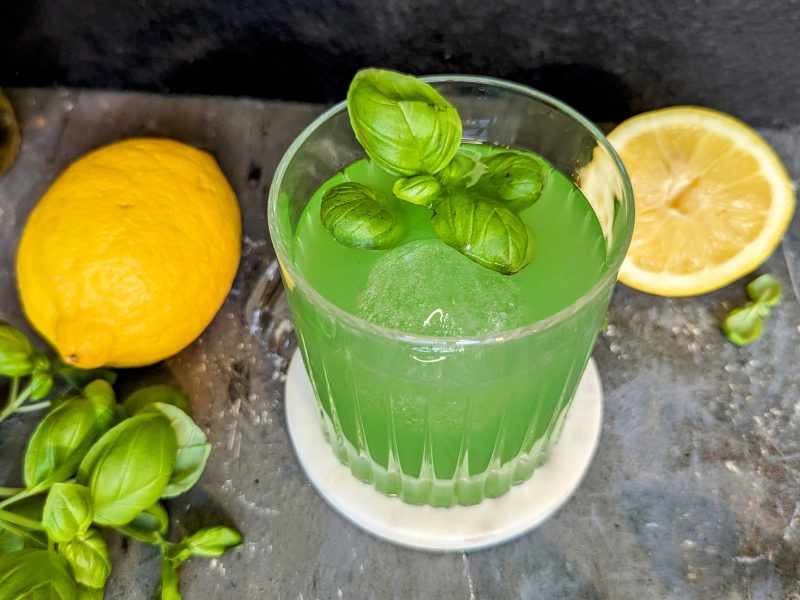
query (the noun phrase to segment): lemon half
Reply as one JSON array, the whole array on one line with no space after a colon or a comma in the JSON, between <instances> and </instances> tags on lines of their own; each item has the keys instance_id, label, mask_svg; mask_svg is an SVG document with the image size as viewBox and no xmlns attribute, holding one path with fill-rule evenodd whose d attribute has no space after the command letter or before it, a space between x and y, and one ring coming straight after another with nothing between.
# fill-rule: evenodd
<instances>
[{"instance_id":1,"label":"lemon half","mask_svg":"<svg viewBox=\"0 0 800 600\"><path fill-rule=\"evenodd\" d=\"M789 175L775 152L757 132L736 118L714 110L690 106L680 106L643 113L622 123L609 134L608 139L619 154L630 176L634 192L636 216L632 242L619 274L620 281L638 290L665 296L690 296L715 290L754 270L773 253L789 224L795 208L795 192Z\"/></svg>"}]
</instances>

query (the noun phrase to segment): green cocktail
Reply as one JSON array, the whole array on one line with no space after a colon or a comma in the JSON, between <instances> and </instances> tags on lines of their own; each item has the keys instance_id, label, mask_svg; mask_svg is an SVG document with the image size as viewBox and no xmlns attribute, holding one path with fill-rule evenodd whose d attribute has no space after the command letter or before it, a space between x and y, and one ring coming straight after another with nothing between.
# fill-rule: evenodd
<instances>
[{"instance_id":1,"label":"green cocktail","mask_svg":"<svg viewBox=\"0 0 800 600\"><path fill-rule=\"evenodd\" d=\"M277 172L270 195L270 228L282 269L300 347L319 405L323 430L338 457L361 479L408 502L445 506L475 503L505 493L512 485L528 478L550 453L601 324L632 227L632 201L628 181L611 148L591 125L556 101L521 86L476 78L456 77L433 79L433 85L457 108L464 126L462 152L478 163L475 180L493 156L509 150L542 165L542 186L535 202L517 209L534 242L533 259L510 275L487 268L444 242L432 224L437 204L419 205L397 199L391 191L398 177L364 157L350 129L345 108L340 104L310 126L288 152ZM375 192L400 225L391 248L367 249L342 245L322 223L320 206L325 193L343 182L359 182ZM590 203L576 184L579 174L596 195Z\"/></svg>"}]
</instances>

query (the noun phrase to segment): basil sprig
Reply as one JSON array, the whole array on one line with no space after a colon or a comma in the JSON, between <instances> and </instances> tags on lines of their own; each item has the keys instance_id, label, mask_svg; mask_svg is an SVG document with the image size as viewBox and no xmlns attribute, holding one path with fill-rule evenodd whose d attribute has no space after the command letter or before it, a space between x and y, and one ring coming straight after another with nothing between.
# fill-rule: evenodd
<instances>
[{"instance_id":1,"label":"basil sprig","mask_svg":"<svg viewBox=\"0 0 800 600\"><path fill-rule=\"evenodd\" d=\"M779 304L782 298L782 290L778 281L771 274L765 274L750 282L745 289L750 300L744 306L733 310L726 316L722 323L722 331L730 341L739 346L747 345L759 339L763 332L763 324L771 309Z\"/></svg>"},{"instance_id":2,"label":"basil sprig","mask_svg":"<svg viewBox=\"0 0 800 600\"><path fill-rule=\"evenodd\" d=\"M231 528L220 526L200 529L177 542L168 542L169 518L160 500L180 495L195 484L203 472L211 447L204 433L186 412L189 403L181 391L167 386L152 386L135 392L119 405L109 380L115 380L113 372L104 370L95 372L101 377L47 403L52 408L37 426L24 453L23 488L0 488L0 537L0 598L28 597L25 590L37 589L37 597L71 600L101 599L112 568L108 548L99 527L108 527L124 535L160 547L164 561L158 599L180 599L178 567L190 556L215 557L243 542L240 534ZM0 366L12 379L32 373L41 361L22 332L4 324L0 329ZM58 368L46 359L51 377L58 375ZM82 380L80 374L69 372L71 385Z\"/></svg>"},{"instance_id":3,"label":"basil sprig","mask_svg":"<svg viewBox=\"0 0 800 600\"><path fill-rule=\"evenodd\" d=\"M432 227L442 240L475 262L504 274L515 274L532 260L534 246L531 232L517 213L531 206L540 197L547 166L533 156L511 151L494 154L482 161L479 153L461 146L461 123L456 109L431 86L411 76L387 70L369 69L358 72L351 84L347 99L350 121L357 140L364 148L371 161L389 173L401 176L393 184L392 192L395 199L431 208ZM323 195L320 210L321 223L338 242L349 247L365 249L386 249L398 244L402 234L401 227L388 199L381 199L363 184L347 182L333 187Z\"/></svg>"}]
</instances>

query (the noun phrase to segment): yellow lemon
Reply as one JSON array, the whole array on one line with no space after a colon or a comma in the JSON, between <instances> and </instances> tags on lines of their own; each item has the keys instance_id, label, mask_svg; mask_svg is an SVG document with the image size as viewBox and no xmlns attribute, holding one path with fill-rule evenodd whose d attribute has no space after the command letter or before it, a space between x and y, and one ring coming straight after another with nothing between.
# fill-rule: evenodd
<instances>
[{"instance_id":1,"label":"yellow lemon","mask_svg":"<svg viewBox=\"0 0 800 600\"><path fill-rule=\"evenodd\" d=\"M742 122L724 113L699 107L681 106L644 113L621 123L608 137L620 156L630 176L635 197L636 217L632 243L619 274L620 281L639 290L665 296L688 296L715 290L752 271L771 255L788 226L794 210L795 196L791 180L777 155L759 134Z\"/></svg>"},{"instance_id":2,"label":"yellow lemon","mask_svg":"<svg viewBox=\"0 0 800 600\"><path fill-rule=\"evenodd\" d=\"M32 324L58 351L63 360L81 369L103 366L130 367L150 364L175 354L199 336L221 306L231 286L238 267L241 241L240 212L236 196L211 155L173 140L142 138L126 140L103 147L77 160L58 177L33 210L23 232L17 258L18 285L23 307Z\"/></svg>"}]
</instances>

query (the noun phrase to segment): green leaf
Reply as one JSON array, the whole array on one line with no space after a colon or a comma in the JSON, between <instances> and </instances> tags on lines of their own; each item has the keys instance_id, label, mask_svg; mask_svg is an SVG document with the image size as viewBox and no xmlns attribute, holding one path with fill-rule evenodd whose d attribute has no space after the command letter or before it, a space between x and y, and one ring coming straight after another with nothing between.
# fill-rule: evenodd
<instances>
[{"instance_id":1,"label":"green leaf","mask_svg":"<svg viewBox=\"0 0 800 600\"><path fill-rule=\"evenodd\" d=\"M28 444L24 462L24 479L27 487L32 488L66 480L73 476L79 464L94 442L103 432L104 426L98 419L98 414L92 402L83 398L71 398L47 414L37 427Z\"/></svg>"},{"instance_id":2,"label":"green leaf","mask_svg":"<svg viewBox=\"0 0 800 600\"><path fill-rule=\"evenodd\" d=\"M78 594L77 587L62 558L54 552L46 550L24 550L0 556L0 600L77 600Z\"/></svg>"},{"instance_id":3,"label":"green leaf","mask_svg":"<svg viewBox=\"0 0 800 600\"><path fill-rule=\"evenodd\" d=\"M21 540L25 548L46 548L48 543L46 534L42 531L34 531L21 526L6 522L0 524L0 532L7 537L3 538L14 547L19 543L11 538ZM18 515L36 522L41 522L46 494L41 494L30 496L24 496L17 500L24 492L13 498L11 503L3 507L3 511Z\"/></svg>"},{"instance_id":4,"label":"green leaf","mask_svg":"<svg viewBox=\"0 0 800 600\"><path fill-rule=\"evenodd\" d=\"M55 370L58 376L62 377L74 390L81 390L89 383L97 379L102 379L113 385L116 381L117 376L115 372L109 369L104 368L85 370L76 368L59 361Z\"/></svg>"},{"instance_id":5,"label":"green leaf","mask_svg":"<svg viewBox=\"0 0 800 600\"><path fill-rule=\"evenodd\" d=\"M11 503L2 508L5 510L36 521L42 521L44 505L47 497L47 493L41 493L36 495L22 497L18 501L15 497ZM20 495L25 494L23 491Z\"/></svg>"},{"instance_id":6,"label":"green leaf","mask_svg":"<svg viewBox=\"0 0 800 600\"><path fill-rule=\"evenodd\" d=\"M755 303L750 302L741 308L735 309L723 320L722 329L727 338L736 345L743 346L752 343L761 337L763 329L763 318Z\"/></svg>"},{"instance_id":7,"label":"green leaf","mask_svg":"<svg viewBox=\"0 0 800 600\"><path fill-rule=\"evenodd\" d=\"M456 109L431 86L411 76L392 71L376 69L358 71L351 84L346 98L350 120L355 136L373 162L390 173L405 176L423 174L434 174L443 169L452 159L460 145L462 130L461 122Z\"/></svg>"},{"instance_id":8,"label":"green leaf","mask_svg":"<svg viewBox=\"0 0 800 600\"><path fill-rule=\"evenodd\" d=\"M11 377L28 376L34 370L34 352L30 340L18 329L5 322L0 321L0 375Z\"/></svg>"},{"instance_id":9,"label":"green leaf","mask_svg":"<svg viewBox=\"0 0 800 600\"><path fill-rule=\"evenodd\" d=\"M104 588L90 588L82 585L78 585L78 600L103 600L104 596Z\"/></svg>"},{"instance_id":10,"label":"green leaf","mask_svg":"<svg viewBox=\"0 0 800 600\"><path fill-rule=\"evenodd\" d=\"M51 373L47 372L34 371L32 375L30 384L32 389L30 398L33 400L40 400L46 397L51 392L54 385L54 380Z\"/></svg>"},{"instance_id":11,"label":"green leaf","mask_svg":"<svg viewBox=\"0 0 800 600\"><path fill-rule=\"evenodd\" d=\"M107 408L112 408L116 403L116 396L110 383L103 379L97 379L86 385L82 391L83 396L100 406Z\"/></svg>"},{"instance_id":12,"label":"green leaf","mask_svg":"<svg viewBox=\"0 0 800 600\"><path fill-rule=\"evenodd\" d=\"M123 405L129 415L135 415L147 406L157 402L175 406L187 414L192 415L191 407L187 397L180 389L169 385L153 385L136 391L127 398L123 403Z\"/></svg>"},{"instance_id":13,"label":"green leaf","mask_svg":"<svg viewBox=\"0 0 800 600\"><path fill-rule=\"evenodd\" d=\"M350 182L338 185L326 191L321 202L320 215L322 224L339 243L348 247L370 249L383 249L392 247L398 240L402 232L402 228L395 214L379 201L371 190L361 184Z\"/></svg>"},{"instance_id":14,"label":"green leaf","mask_svg":"<svg viewBox=\"0 0 800 600\"><path fill-rule=\"evenodd\" d=\"M84 534L92 523L93 514L91 500L88 489L81 485L69 483L55 483L51 488L44 506L42 525L50 538L57 542L66 542L77 536Z\"/></svg>"},{"instance_id":15,"label":"green leaf","mask_svg":"<svg viewBox=\"0 0 800 600\"><path fill-rule=\"evenodd\" d=\"M109 553L105 540L97 529L91 528L83 535L75 538L63 544L59 544L59 552L67 561L77 582L88 588L102 589L111 571L111 565Z\"/></svg>"},{"instance_id":16,"label":"green leaf","mask_svg":"<svg viewBox=\"0 0 800 600\"><path fill-rule=\"evenodd\" d=\"M242 544L243 538L239 532L227 526L216 526L201 529L185 537L182 541L175 545L176 552L171 557L178 566L189 557L194 556L209 558L219 557L227 551Z\"/></svg>"},{"instance_id":17,"label":"green leaf","mask_svg":"<svg viewBox=\"0 0 800 600\"><path fill-rule=\"evenodd\" d=\"M0 555L6 554L19 551L25 548L26 542L25 538L19 536L0 525Z\"/></svg>"},{"instance_id":18,"label":"green leaf","mask_svg":"<svg viewBox=\"0 0 800 600\"><path fill-rule=\"evenodd\" d=\"M420 175L416 176L397 179L393 185L393 194L400 199L417 205L430 206L443 189L441 185L432 175Z\"/></svg>"},{"instance_id":19,"label":"green leaf","mask_svg":"<svg viewBox=\"0 0 800 600\"><path fill-rule=\"evenodd\" d=\"M512 274L518 272L533 259L533 239L527 227L512 210L488 198L465 190L452 193L434 205L432 220L433 229L443 241L477 263L504 274Z\"/></svg>"},{"instance_id":20,"label":"green leaf","mask_svg":"<svg viewBox=\"0 0 800 600\"><path fill-rule=\"evenodd\" d=\"M114 527L123 534L143 542L153 544L157 544L162 536L166 535L169 529L169 517L163 505L159 503L155 503L138 514L133 520L126 524Z\"/></svg>"},{"instance_id":21,"label":"green leaf","mask_svg":"<svg viewBox=\"0 0 800 600\"><path fill-rule=\"evenodd\" d=\"M82 391L83 396L89 400L95 409L98 418L98 422L105 431L113 425L116 419L116 408L117 410L116 396L110 383L103 379L97 379L86 385Z\"/></svg>"},{"instance_id":22,"label":"green leaf","mask_svg":"<svg viewBox=\"0 0 800 600\"><path fill-rule=\"evenodd\" d=\"M46 548L48 544L46 534L42 531L35 531L5 522L0 527L0 537L13 547L18 545L20 540L25 548ZM41 522L46 494L40 494L31 496L25 496L20 499L13 498L13 502L4 506L3 510L37 522ZM4 545L0 541L0 546ZM0 549L0 554L4 553Z\"/></svg>"},{"instance_id":23,"label":"green leaf","mask_svg":"<svg viewBox=\"0 0 800 600\"><path fill-rule=\"evenodd\" d=\"M170 479L177 454L177 443L175 434L168 420L158 413L136 415L113 427L98 440L81 463L78 473L78 482L89 487L95 512L94 522L101 525L122 525L131 521L143 510L155 503L163 493Z\"/></svg>"},{"instance_id":24,"label":"green leaf","mask_svg":"<svg viewBox=\"0 0 800 600\"><path fill-rule=\"evenodd\" d=\"M533 156L511 152L502 152L488 157L484 161L487 171L485 175L481 178L480 183L485 193L490 193L508 204L513 210L520 211L534 204L539 197L542 191L545 169L541 163Z\"/></svg>"},{"instance_id":25,"label":"green leaf","mask_svg":"<svg viewBox=\"0 0 800 600\"><path fill-rule=\"evenodd\" d=\"M776 306L781 302L782 296L782 289L780 284L771 274L765 274L750 282L747 286L747 295L755 302L769 308Z\"/></svg>"},{"instance_id":26,"label":"green leaf","mask_svg":"<svg viewBox=\"0 0 800 600\"><path fill-rule=\"evenodd\" d=\"M172 561L165 557L162 557L161 576L159 585L155 596L157 600L182 600L179 584L179 577L177 572L177 568Z\"/></svg>"},{"instance_id":27,"label":"green leaf","mask_svg":"<svg viewBox=\"0 0 800 600\"><path fill-rule=\"evenodd\" d=\"M21 542L22 548L29 549L43 549L48 547L47 535L42 531L35 531L22 526L3 521L0 525L0 533L2 533L3 544L8 544L5 547L8 552L20 550L18 546ZM0 551L1 555L6 551Z\"/></svg>"},{"instance_id":28,"label":"green leaf","mask_svg":"<svg viewBox=\"0 0 800 600\"><path fill-rule=\"evenodd\" d=\"M31 375L31 400L40 400L46 397L50 392L54 386L53 367L51 360L45 355L35 351L32 356L33 369Z\"/></svg>"},{"instance_id":29,"label":"green leaf","mask_svg":"<svg viewBox=\"0 0 800 600\"><path fill-rule=\"evenodd\" d=\"M173 498L183 493L192 487L198 480L202 474L208 457L211 451L211 446L205 434L186 413L175 406L158 402L144 407L143 412L155 412L163 415L168 419L176 436L177 444L177 454L173 471L169 483L162 494L162 498Z\"/></svg>"},{"instance_id":30,"label":"green leaf","mask_svg":"<svg viewBox=\"0 0 800 600\"><path fill-rule=\"evenodd\" d=\"M470 187L476 183L487 169L480 159L480 154L473 150L467 149L462 146L445 168L436 175L442 184L450 188L457 187Z\"/></svg>"}]
</instances>

